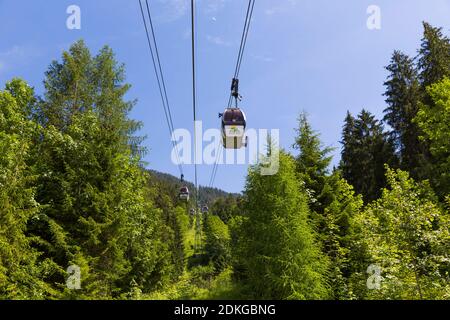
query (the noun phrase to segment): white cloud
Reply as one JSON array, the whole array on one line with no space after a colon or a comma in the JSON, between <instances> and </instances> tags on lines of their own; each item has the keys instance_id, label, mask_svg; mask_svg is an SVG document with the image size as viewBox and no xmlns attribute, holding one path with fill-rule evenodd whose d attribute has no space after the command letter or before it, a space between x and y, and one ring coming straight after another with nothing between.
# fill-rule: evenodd
<instances>
[{"instance_id":1,"label":"white cloud","mask_svg":"<svg viewBox=\"0 0 450 320\"><path fill-rule=\"evenodd\" d=\"M31 59L40 55L40 49L36 48L27 47L19 45L15 45L11 47L0 52L0 70L3 71L10 69L16 65L26 63Z\"/></svg>"},{"instance_id":2,"label":"white cloud","mask_svg":"<svg viewBox=\"0 0 450 320\"><path fill-rule=\"evenodd\" d=\"M232 43L228 41L225 40L219 36L213 36L207 35L207 40L212 43L219 46L224 46L228 47L232 45Z\"/></svg>"},{"instance_id":3,"label":"white cloud","mask_svg":"<svg viewBox=\"0 0 450 320\"><path fill-rule=\"evenodd\" d=\"M204 5L204 12L207 14L217 13L219 11L224 8L225 5L228 0L204 0L199 2L203 7Z\"/></svg>"},{"instance_id":4,"label":"white cloud","mask_svg":"<svg viewBox=\"0 0 450 320\"><path fill-rule=\"evenodd\" d=\"M11 65L17 58L21 58L25 56L25 49L20 46L16 45L4 51L0 51L0 71L4 71L7 70L8 66L12 66Z\"/></svg>"},{"instance_id":5,"label":"white cloud","mask_svg":"<svg viewBox=\"0 0 450 320\"><path fill-rule=\"evenodd\" d=\"M189 12L190 8L190 0L158 0L161 6L161 12L158 18L167 22L171 22L183 17ZM224 8L226 4L229 0L197 0L197 10L202 13L206 15L211 15L216 14ZM213 16L213 21L215 18Z\"/></svg>"},{"instance_id":6,"label":"white cloud","mask_svg":"<svg viewBox=\"0 0 450 320\"><path fill-rule=\"evenodd\" d=\"M189 0L159 0L159 1L162 5L162 12L159 16L159 18L167 22L173 21L178 19L182 17L187 13L189 6Z\"/></svg>"},{"instance_id":7,"label":"white cloud","mask_svg":"<svg viewBox=\"0 0 450 320\"><path fill-rule=\"evenodd\" d=\"M26 52L25 48L21 46L15 45L14 46L4 51L0 52L0 57L4 58L17 57L21 57L25 56Z\"/></svg>"},{"instance_id":8,"label":"white cloud","mask_svg":"<svg viewBox=\"0 0 450 320\"><path fill-rule=\"evenodd\" d=\"M259 61L268 63L273 61L274 59L268 56L262 55L256 55L252 54L251 57L254 58L254 59Z\"/></svg>"},{"instance_id":9,"label":"white cloud","mask_svg":"<svg viewBox=\"0 0 450 320\"><path fill-rule=\"evenodd\" d=\"M287 12L292 9L292 7L296 6L298 0L287 0L287 1L279 3L278 4L278 5L268 8L264 11L266 15L270 16L281 13Z\"/></svg>"}]
</instances>

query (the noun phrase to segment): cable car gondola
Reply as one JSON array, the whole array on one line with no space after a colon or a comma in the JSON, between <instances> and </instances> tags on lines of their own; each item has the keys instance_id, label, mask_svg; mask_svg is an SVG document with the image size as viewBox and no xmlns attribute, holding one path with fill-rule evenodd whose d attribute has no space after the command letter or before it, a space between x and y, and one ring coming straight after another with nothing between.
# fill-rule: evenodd
<instances>
[{"instance_id":1,"label":"cable car gondola","mask_svg":"<svg viewBox=\"0 0 450 320\"><path fill-rule=\"evenodd\" d=\"M222 115L222 132L223 146L228 149L239 149L247 145L247 139L245 136L246 122L246 118L245 114L241 109L237 108L227 108Z\"/></svg>"},{"instance_id":2,"label":"cable car gondola","mask_svg":"<svg viewBox=\"0 0 450 320\"><path fill-rule=\"evenodd\" d=\"M179 195L180 200L182 200L189 201L190 195L189 190L187 186L183 186L185 187L180 188Z\"/></svg>"},{"instance_id":3,"label":"cable car gondola","mask_svg":"<svg viewBox=\"0 0 450 320\"><path fill-rule=\"evenodd\" d=\"M208 213L209 209L207 205L204 205L202 208L202 213Z\"/></svg>"},{"instance_id":4,"label":"cable car gondola","mask_svg":"<svg viewBox=\"0 0 450 320\"><path fill-rule=\"evenodd\" d=\"M223 144L224 148L231 149L239 149L243 146L247 147L247 137L245 137L245 133L247 122L245 113L238 107L238 102L241 98L238 91L239 89L239 80L234 78L232 81L232 86L231 88L232 92L231 96L235 98L236 103L236 107L230 107L226 108L224 112L218 115L222 118L221 128Z\"/></svg>"}]
</instances>

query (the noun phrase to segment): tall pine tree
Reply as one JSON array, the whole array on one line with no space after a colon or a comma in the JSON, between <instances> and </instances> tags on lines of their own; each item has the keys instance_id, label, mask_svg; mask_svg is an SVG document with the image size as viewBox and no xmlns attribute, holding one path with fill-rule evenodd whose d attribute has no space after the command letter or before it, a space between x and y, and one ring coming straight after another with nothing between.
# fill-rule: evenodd
<instances>
[{"instance_id":1,"label":"tall pine tree","mask_svg":"<svg viewBox=\"0 0 450 320\"><path fill-rule=\"evenodd\" d=\"M423 139L430 147L430 152L433 157L433 161L431 169L430 180L437 193L443 200L445 196L450 195L450 103L450 78L444 78L443 80L428 87L427 92L432 103L430 105L420 104L420 110L417 115L416 122L421 130Z\"/></svg>"},{"instance_id":2,"label":"tall pine tree","mask_svg":"<svg viewBox=\"0 0 450 320\"><path fill-rule=\"evenodd\" d=\"M150 199L146 194L146 179L140 166L138 152L140 139L132 136L140 124L127 117L134 103L123 99L130 86L124 83L124 68L116 62L111 49L105 47L93 58L84 43L80 41L74 44L68 52L64 52L62 62L54 61L49 68L45 82L45 97L39 105L37 116L44 129L39 145L39 172L37 199L43 206L39 220L30 226L30 231L41 239L37 246L60 267L60 271L49 275L49 281L60 284L64 282L66 268L73 263L81 267L83 294L99 297L111 297L122 293L132 282L137 283L147 291L160 282L164 272L160 269L168 264L160 260L167 259L167 248L161 241L161 212L155 209Z\"/></svg>"},{"instance_id":3,"label":"tall pine tree","mask_svg":"<svg viewBox=\"0 0 450 320\"><path fill-rule=\"evenodd\" d=\"M0 299L42 299L55 292L44 281L44 272L56 268L52 262L44 258L40 258L39 252L31 247L32 239L27 233L27 225L30 220L37 219L41 207L35 200L35 191L34 184L36 176L33 157L33 141L38 137L39 127L30 120L32 108L35 102L33 90L23 80L15 79L6 84L6 89L0 92L0 228Z\"/></svg>"},{"instance_id":4,"label":"tall pine tree","mask_svg":"<svg viewBox=\"0 0 450 320\"><path fill-rule=\"evenodd\" d=\"M418 62L418 68L420 72L420 81L424 91L426 87L439 81L446 77L450 77L450 39L442 34L442 28L433 27L429 23L423 22L424 30L424 34L422 39L421 48L419 49ZM430 102L426 100L423 102L427 103Z\"/></svg>"},{"instance_id":5,"label":"tall pine tree","mask_svg":"<svg viewBox=\"0 0 450 320\"><path fill-rule=\"evenodd\" d=\"M354 188L357 194L362 194L365 201L370 201L378 198L381 193L381 189L385 186L384 164L397 165L397 159L394 152L393 144L389 138L383 131L383 125L369 112L363 109L356 119L348 111L343 130L343 137L341 142L343 146L340 166L343 176Z\"/></svg>"},{"instance_id":6,"label":"tall pine tree","mask_svg":"<svg viewBox=\"0 0 450 320\"><path fill-rule=\"evenodd\" d=\"M388 106L384 111L384 121L392 128L390 133L391 137L395 144L396 150L399 156L401 168L410 171L413 177L420 178L425 178L422 169L426 160L426 146L419 139L419 129L413 121L417 114L421 96L421 92L419 80L414 61L406 55L396 50L391 58L391 62L386 68L389 73L387 81L384 84L386 88L385 95Z\"/></svg>"},{"instance_id":7,"label":"tall pine tree","mask_svg":"<svg viewBox=\"0 0 450 320\"><path fill-rule=\"evenodd\" d=\"M305 193L300 192L300 186L295 174L295 163L291 156L281 151L279 161L280 166L277 174L270 176L261 176L257 167L250 170L248 176L244 196L243 210L245 214L244 220L237 229L237 246L236 251L238 267L244 269L241 282L245 285L252 298L261 299L322 299L328 297L328 290L325 281L325 274L327 267L326 259L322 255L316 241L314 233L308 222L308 214L307 197Z\"/></svg>"},{"instance_id":8,"label":"tall pine tree","mask_svg":"<svg viewBox=\"0 0 450 320\"><path fill-rule=\"evenodd\" d=\"M298 120L299 124L296 139L293 147L300 152L296 158L296 170L299 175L299 177L310 197L312 210L319 212L323 212L323 205L319 199L325 184L328 173L328 168L331 162L332 158L329 154L334 150L329 147L323 147L318 133L314 132L309 122L305 113L301 113Z\"/></svg>"}]
</instances>

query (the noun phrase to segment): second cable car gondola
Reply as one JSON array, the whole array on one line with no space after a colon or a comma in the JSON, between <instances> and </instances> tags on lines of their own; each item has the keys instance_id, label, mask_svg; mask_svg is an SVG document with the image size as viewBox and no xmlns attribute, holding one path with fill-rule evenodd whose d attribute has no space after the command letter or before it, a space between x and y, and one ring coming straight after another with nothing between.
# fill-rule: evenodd
<instances>
[{"instance_id":1,"label":"second cable car gondola","mask_svg":"<svg viewBox=\"0 0 450 320\"><path fill-rule=\"evenodd\" d=\"M187 186L183 186L185 187L180 188L179 195L180 200L189 201L190 195L189 190Z\"/></svg>"}]
</instances>

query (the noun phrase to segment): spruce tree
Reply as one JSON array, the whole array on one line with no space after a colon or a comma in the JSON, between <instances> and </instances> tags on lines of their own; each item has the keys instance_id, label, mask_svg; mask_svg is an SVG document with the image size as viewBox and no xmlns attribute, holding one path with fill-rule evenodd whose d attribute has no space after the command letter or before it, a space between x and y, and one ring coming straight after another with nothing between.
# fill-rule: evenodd
<instances>
[{"instance_id":1,"label":"spruce tree","mask_svg":"<svg viewBox=\"0 0 450 320\"><path fill-rule=\"evenodd\" d=\"M322 255L316 241L314 233L308 222L308 216L307 195L301 189L295 174L295 163L291 156L281 150L279 161L279 170L277 174L270 176L260 176L258 166L251 168L248 174L243 201L244 220L235 227L237 245L235 254L237 255L236 266L241 269L242 281L253 299L322 299L328 297L328 290L325 281L325 274L327 267L326 259Z\"/></svg>"},{"instance_id":2,"label":"spruce tree","mask_svg":"<svg viewBox=\"0 0 450 320\"><path fill-rule=\"evenodd\" d=\"M352 225L354 218L362 210L363 204L362 197L355 194L352 186L347 183L341 176L340 171L335 171L332 175L327 178L326 184L322 192L322 196L326 201L327 205L324 209L323 216L323 226L320 230L319 236L323 247L323 251L329 259L330 265L328 277L331 288L332 298L337 300L350 299L357 297L353 291L350 283L350 278L354 273L359 271L361 260L364 261L364 256L361 254L360 249L354 246Z\"/></svg>"},{"instance_id":3,"label":"spruce tree","mask_svg":"<svg viewBox=\"0 0 450 320\"><path fill-rule=\"evenodd\" d=\"M426 145L419 140L419 130L413 120L417 114L421 96L420 86L417 72L413 60L406 55L396 50L391 59L390 63L386 68L389 73L387 81L384 84L386 88L385 95L388 106L384 111L384 120L392 129L390 133L392 139L395 144L396 150L399 155L401 168L410 172L414 178L424 178L423 167L426 160Z\"/></svg>"},{"instance_id":4,"label":"spruce tree","mask_svg":"<svg viewBox=\"0 0 450 320\"><path fill-rule=\"evenodd\" d=\"M343 137L341 142L343 146L340 167L344 178L354 187L357 194L362 194L365 201L370 201L378 198L382 189L385 185L384 164L397 165L397 159L395 155L393 143L383 131L383 125L369 112L363 109L356 119L348 112L343 130Z\"/></svg>"},{"instance_id":5,"label":"spruce tree","mask_svg":"<svg viewBox=\"0 0 450 320\"><path fill-rule=\"evenodd\" d=\"M442 33L442 28L433 27L429 23L423 22L424 32L421 45L418 56L418 67L420 74L420 81L424 91L426 87L430 86L430 85L440 81L445 77L450 77L450 39ZM426 95L425 103L429 102Z\"/></svg>"},{"instance_id":6,"label":"spruce tree","mask_svg":"<svg viewBox=\"0 0 450 320\"><path fill-rule=\"evenodd\" d=\"M449 130L450 126L450 79L445 77L442 81L430 86L427 90L431 103L430 105L420 104L420 109L415 120L422 132L422 138L430 147L430 152L433 157L433 161L430 172L430 180L434 189L441 199L450 194L450 134Z\"/></svg>"},{"instance_id":7,"label":"spruce tree","mask_svg":"<svg viewBox=\"0 0 450 320\"><path fill-rule=\"evenodd\" d=\"M0 299L43 299L54 293L44 281L44 271L52 269L56 266L44 258L40 258L40 253L31 246L33 240L27 233L27 226L30 220L38 219L39 213L42 208L36 201L34 184L36 177L33 156L33 140L39 136L39 127L29 119L35 100L33 89L21 80L15 79L6 84L5 90L0 92L0 231Z\"/></svg>"},{"instance_id":8,"label":"spruce tree","mask_svg":"<svg viewBox=\"0 0 450 320\"><path fill-rule=\"evenodd\" d=\"M226 197L221 197L216 199L212 204L210 208L210 212L214 213L216 215L226 224L235 216L240 215L238 204L241 199L233 195L229 195Z\"/></svg>"},{"instance_id":9,"label":"spruce tree","mask_svg":"<svg viewBox=\"0 0 450 320\"><path fill-rule=\"evenodd\" d=\"M299 175L300 180L304 185L304 187L310 196L312 210L322 214L323 211L323 205L320 201L319 197L323 190L328 172L328 168L332 159L329 155L333 150L332 148L328 147L323 148L318 133L314 132L309 122L305 113L301 113L298 120L299 124L296 139L293 147L300 152L296 158L296 170Z\"/></svg>"},{"instance_id":10,"label":"spruce tree","mask_svg":"<svg viewBox=\"0 0 450 320\"><path fill-rule=\"evenodd\" d=\"M423 98L421 102L423 103L421 109L424 110L425 106L431 109L439 109L435 105L436 102L428 88L432 85L438 83L446 78L450 78L450 39L444 35L441 28L434 27L429 24L424 22L424 34L418 56L418 67L420 74L420 79L422 87L422 92ZM442 191L437 185L442 183L441 178L436 176L435 170L439 168L440 159L436 158L435 153L427 143L431 142L427 139L422 139L422 144L426 145L425 155L427 160L422 166L423 176L433 182L433 186L435 187L435 191L442 195ZM419 132L421 136L427 136L423 132Z\"/></svg>"},{"instance_id":11,"label":"spruce tree","mask_svg":"<svg viewBox=\"0 0 450 320\"><path fill-rule=\"evenodd\" d=\"M139 162L138 149L139 138L132 136L140 124L128 118L134 102L124 100L130 85L124 83L124 68L116 62L111 49L105 47L93 58L84 43L80 41L74 44L68 52L64 52L62 62L54 61L49 68L45 82L45 97L39 105L37 112L38 118L44 129L39 145L39 172L37 199L44 207L39 220L30 226L30 231L41 239L38 247L60 267L60 271L49 275L49 281L56 283L64 283L66 268L73 263L81 267L83 293L96 297L109 297L118 295L135 281L147 291L160 282L161 268L168 264L161 260L167 259L166 248L161 242L161 212L155 209L150 199L146 194L146 180Z\"/></svg>"},{"instance_id":12,"label":"spruce tree","mask_svg":"<svg viewBox=\"0 0 450 320\"><path fill-rule=\"evenodd\" d=\"M205 218L205 224L204 228L205 234L205 252L209 259L213 264L217 273L218 273L225 269L229 264L230 259L231 255L230 248L230 235L228 227L218 216L209 214Z\"/></svg>"}]
</instances>

